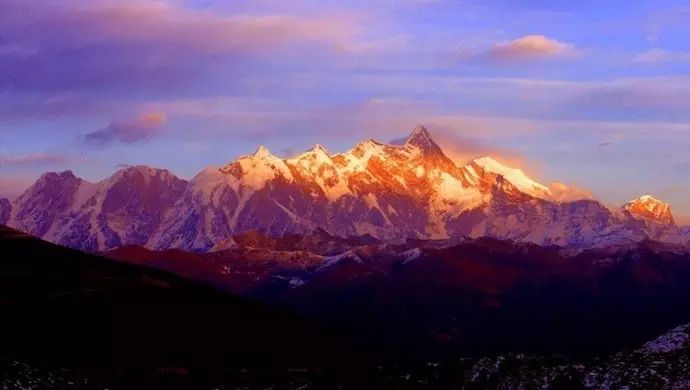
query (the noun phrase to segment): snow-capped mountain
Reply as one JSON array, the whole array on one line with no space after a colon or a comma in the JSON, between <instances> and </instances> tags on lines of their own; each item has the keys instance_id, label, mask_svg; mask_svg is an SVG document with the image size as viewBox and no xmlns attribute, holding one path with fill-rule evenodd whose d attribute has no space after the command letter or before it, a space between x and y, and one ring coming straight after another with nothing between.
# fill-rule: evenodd
<instances>
[{"instance_id":1,"label":"snow-capped mountain","mask_svg":"<svg viewBox=\"0 0 690 390\"><path fill-rule=\"evenodd\" d=\"M667 238L671 241L683 244L690 239L690 235L676 228L668 206L650 197L642 197L619 210L611 211L598 202L563 185L548 187L529 178L522 170L508 167L489 157L477 158L465 166L459 166L446 156L423 126L417 126L403 145L390 145L370 139L343 153L331 154L320 145L290 159L280 159L262 146L252 155L243 156L223 167L205 169L189 182L179 179L168 171L140 166L125 169L98 183L91 183L75 177L71 172L47 173L13 203L8 224L54 242L87 250L100 250L128 244L144 245L154 249L177 248L207 251L238 233L255 230L274 235L309 232L320 229L339 237L368 235L383 240L398 240L410 238L439 239L488 236L547 245L587 247L632 240ZM0 203L0 217L7 213L10 206Z\"/></svg>"},{"instance_id":2,"label":"snow-capped mountain","mask_svg":"<svg viewBox=\"0 0 690 390\"><path fill-rule=\"evenodd\" d=\"M671 209L670 205L659 200L650 195L643 195L626 203L621 209L632 218L650 223L666 226L675 226L675 222L671 213Z\"/></svg>"},{"instance_id":3,"label":"snow-capped mountain","mask_svg":"<svg viewBox=\"0 0 690 390\"><path fill-rule=\"evenodd\" d=\"M59 244L89 251L120 246L126 244L146 245L150 237L160 228L160 221L178 199L186 187L186 183L165 170L154 169L143 166L135 166L120 170L109 178L94 184L78 178L70 171L44 174L23 194L15 201L9 221L9 225Z\"/></svg>"}]
</instances>

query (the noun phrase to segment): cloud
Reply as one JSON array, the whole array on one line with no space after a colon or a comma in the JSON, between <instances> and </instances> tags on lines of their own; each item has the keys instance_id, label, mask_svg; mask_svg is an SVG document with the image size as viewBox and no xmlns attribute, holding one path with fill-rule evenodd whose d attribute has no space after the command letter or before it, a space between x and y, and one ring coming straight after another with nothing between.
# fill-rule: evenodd
<instances>
[{"instance_id":1,"label":"cloud","mask_svg":"<svg viewBox=\"0 0 690 390\"><path fill-rule=\"evenodd\" d=\"M14 155L0 155L0 167L40 167L58 165L71 162L73 158L62 154L42 153L30 153L32 154Z\"/></svg>"},{"instance_id":2,"label":"cloud","mask_svg":"<svg viewBox=\"0 0 690 390\"><path fill-rule=\"evenodd\" d=\"M253 94L247 97L220 97L167 101L149 104L150 109L163 111L174 117L183 116L192 124L202 122L207 135L220 134L236 135L241 132L258 140L267 136L291 137L296 133L313 138L314 142L324 142L321 131L336 139L376 136L386 140L400 135L400 130L409 129L419 122L449 129L462 129L464 135L477 139L494 137L498 140L539 133L555 133L559 128L577 132L587 131L592 137L589 145L610 142L612 147L618 140L616 134L655 134L663 138L676 137L687 138L690 116L690 78L683 76L582 81L552 80L519 78L463 77L444 75L368 74L343 74L336 78L322 72L270 75L262 78L261 83L245 80ZM333 89L364 97L343 103L317 102L293 99L295 90L302 96L322 96ZM271 99L260 98L269 95Z\"/></svg>"},{"instance_id":3,"label":"cloud","mask_svg":"<svg viewBox=\"0 0 690 390\"><path fill-rule=\"evenodd\" d=\"M434 140L441 148L446 156L460 166L466 165L474 159L486 156L496 159L507 166L523 168L535 174L540 170L534 162L529 160L518 151L514 149L493 145L487 142L485 137L477 136L477 126L483 129L489 129L493 124L474 118L436 118L429 115L423 124L430 132ZM403 145L408 136L400 136L387 142L396 145Z\"/></svg>"},{"instance_id":4,"label":"cloud","mask_svg":"<svg viewBox=\"0 0 690 390\"><path fill-rule=\"evenodd\" d=\"M554 39L550 39L543 35L527 35L508 42L499 43L490 48L486 53L490 59L497 61L506 61L525 60L543 58L566 57L574 57L580 53L572 45L560 42Z\"/></svg>"},{"instance_id":5,"label":"cloud","mask_svg":"<svg viewBox=\"0 0 690 390\"><path fill-rule=\"evenodd\" d=\"M595 83L583 83L575 90L570 94L563 94L571 98L560 101L562 109L571 111L581 117L603 117L622 120L629 120L633 117L637 120L662 120L670 122L686 123L690 118L688 111L690 107L690 78L683 76L659 77L624 79Z\"/></svg>"},{"instance_id":6,"label":"cloud","mask_svg":"<svg viewBox=\"0 0 690 390\"><path fill-rule=\"evenodd\" d=\"M459 165L464 165L477 158L487 156L498 159L503 163L509 166L528 168L528 167L535 168L532 164L525 159L521 154L514 150L489 144L481 138L472 136L474 128L459 123L457 127L452 125L447 125L430 117L427 125L434 139L439 145L447 156Z\"/></svg>"},{"instance_id":7,"label":"cloud","mask_svg":"<svg viewBox=\"0 0 690 390\"><path fill-rule=\"evenodd\" d=\"M160 130L166 119L164 114L156 112L144 114L137 118L132 120L120 121L113 122L104 128L85 134L83 138L86 144L96 147L105 147L117 142L126 144L130 144L147 141L160 133Z\"/></svg>"},{"instance_id":8,"label":"cloud","mask_svg":"<svg viewBox=\"0 0 690 390\"><path fill-rule=\"evenodd\" d=\"M296 60L314 54L314 47L338 48L358 31L355 21L345 15L303 17L284 14L227 14L210 10L184 7L181 2L127 0L115 2L100 0L69 0L57 2L48 0L5 0L0 3L0 23L3 27L0 43L0 86L20 90L43 91L86 90L102 91L106 88L120 90L157 92L163 88L186 86L193 81L214 75L237 72L252 58L286 48L282 61ZM312 49L292 52L287 49L306 46Z\"/></svg>"},{"instance_id":9,"label":"cloud","mask_svg":"<svg viewBox=\"0 0 690 390\"><path fill-rule=\"evenodd\" d=\"M638 54L633 57L633 62L644 63L653 63L676 62L690 62L690 52L672 52L664 49L657 48L651 49Z\"/></svg>"},{"instance_id":10,"label":"cloud","mask_svg":"<svg viewBox=\"0 0 690 390\"><path fill-rule=\"evenodd\" d=\"M45 152L43 153L11 154L0 154L0 168L4 168L5 172L0 177L0 197L4 197L13 199L22 193L33 182L30 178L23 176L10 175L9 172L21 172L47 168L48 167L61 167L73 163L76 159L72 156L61 154Z\"/></svg>"},{"instance_id":11,"label":"cloud","mask_svg":"<svg viewBox=\"0 0 690 390\"><path fill-rule=\"evenodd\" d=\"M23 193L26 189L30 187L33 182L32 178L24 176L10 176L4 175L0 177L0 196L8 199L11 201Z\"/></svg>"},{"instance_id":12,"label":"cloud","mask_svg":"<svg viewBox=\"0 0 690 390\"><path fill-rule=\"evenodd\" d=\"M586 190L576 187L567 185L563 183L557 182L553 182L549 187L552 195L555 200L561 202L570 202L578 200L589 199L595 199L594 195L590 191Z\"/></svg>"},{"instance_id":13,"label":"cloud","mask_svg":"<svg viewBox=\"0 0 690 390\"><path fill-rule=\"evenodd\" d=\"M549 38L543 35L528 35L509 41L496 43L489 48L466 50L461 50L458 56L461 60L470 61L502 63L521 62L541 59L574 58L582 56L582 51L577 49L573 45Z\"/></svg>"},{"instance_id":14,"label":"cloud","mask_svg":"<svg viewBox=\"0 0 690 390\"><path fill-rule=\"evenodd\" d=\"M690 215L674 215L674 218L677 224L681 226L690 226Z\"/></svg>"},{"instance_id":15,"label":"cloud","mask_svg":"<svg viewBox=\"0 0 690 390\"><path fill-rule=\"evenodd\" d=\"M671 206L672 212L677 223L681 225L686 225L690 226L690 202L687 201L690 199L690 186L684 185L676 185L664 188L659 191L660 198L664 201L668 202Z\"/></svg>"}]
</instances>

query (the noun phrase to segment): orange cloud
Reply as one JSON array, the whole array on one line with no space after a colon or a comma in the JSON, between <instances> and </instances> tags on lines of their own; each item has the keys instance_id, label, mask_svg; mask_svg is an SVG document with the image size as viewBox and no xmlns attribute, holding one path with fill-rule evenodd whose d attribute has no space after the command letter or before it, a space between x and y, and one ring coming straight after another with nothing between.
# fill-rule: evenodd
<instances>
[{"instance_id":1,"label":"orange cloud","mask_svg":"<svg viewBox=\"0 0 690 390\"><path fill-rule=\"evenodd\" d=\"M527 35L508 42L499 43L490 48L487 53L489 57L495 60L520 60L536 58L555 57L571 57L576 56L580 53L572 45L560 42L542 35Z\"/></svg>"},{"instance_id":2,"label":"orange cloud","mask_svg":"<svg viewBox=\"0 0 690 390\"><path fill-rule=\"evenodd\" d=\"M553 182L549 187L553 198L557 201L564 202L568 202L585 199L595 199L594 195L589 191L583 189L557 182Z\"/></svg>"},{"instance_id":3,"label":"orange cloud","mask_svg":"<svg viewBox=\"0 0 690 390\"><path fill-rule=\"evenodd\" d=\"M164 113L160 112L152 112L150 113L146 113L142 115L139 119L139 121L150 124L161 125L166 122L166 117Z\"/></svg>"}]
</instances>

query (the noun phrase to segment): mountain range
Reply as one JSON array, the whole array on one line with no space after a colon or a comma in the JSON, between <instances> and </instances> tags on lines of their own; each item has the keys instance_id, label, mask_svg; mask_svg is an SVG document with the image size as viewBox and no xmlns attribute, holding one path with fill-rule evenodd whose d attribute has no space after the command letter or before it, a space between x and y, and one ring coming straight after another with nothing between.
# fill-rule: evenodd
<instances>
[{"instance_id":1,"label":"mountain range","mask_svg":"<svg viewBox=\"0 0 690 390\"><path fill-rule=\"evenodd\" d=\"M424 126L417 126L402 145L387 144L368 139L345 153L331 154L321 145L293 158L281 159L262 146L252 155L244 156L220 168L207 168L188 181L179 178L167 170L138 166L123 168L105 180L94 183L78 178L70 171L46 173L14 201L0 198L0 222L58 244L86 251L98 251L129 245L137 245L157 250L177 248L197 252L205 252L220 248L234 235L255 230L274 236L309 233L320 229L331 235L345 238L366 236L389 242L410 239L453 239L487 237L569 248L584 249L649 239L690 246L690 227L677 227L668 204L648 195L641 196L616 209L609 209L600 202L567 187L548 187L529 178L522 170L508 167L489 157L478 158L461 167L447 157Z\"/></svg>"}]
</instances>

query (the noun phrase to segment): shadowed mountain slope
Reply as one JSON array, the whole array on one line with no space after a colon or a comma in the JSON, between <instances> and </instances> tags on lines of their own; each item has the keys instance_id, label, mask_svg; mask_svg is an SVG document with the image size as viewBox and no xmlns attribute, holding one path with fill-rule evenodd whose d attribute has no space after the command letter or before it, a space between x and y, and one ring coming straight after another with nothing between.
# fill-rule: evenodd
<instances>
[{"instance_id":1,"label":"shadowed mountain slope","mask_svg":"<svg viewBox=\"0 0 690 390\"><path fill-rule=\"evenodd\" d=\"M205 380L204 373L216 367L340 367L343 362L353 360L353 346L325 333L313 322L307 322L286 312L223 293L193 281L159 270L118 262L51 244L6 227L0 227L0 309L3 318L0 339L3 359L20 359L51 367L78 367L127 388L126 384L142 384L152 373L170 369L187 371L189 380Z\"/></svg>"}]
</instances>

